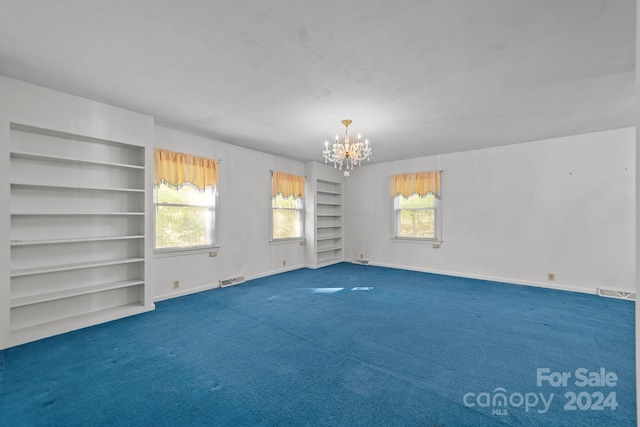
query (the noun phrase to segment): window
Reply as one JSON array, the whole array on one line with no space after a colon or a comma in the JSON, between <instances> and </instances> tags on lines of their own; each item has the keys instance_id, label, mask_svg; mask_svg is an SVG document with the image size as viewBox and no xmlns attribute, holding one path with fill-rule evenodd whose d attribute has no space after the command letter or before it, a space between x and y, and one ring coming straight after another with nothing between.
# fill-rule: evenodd
<instances>
[{"instance_id":1,"label":"window","mask_svg":"<svg viewBox=\"0 0 640 427\"><path fill-rule=\"evenodd\" d=\"M181 250L186 249L209 248L214 245L215 214L217 191L217 161L162 149L154 149L154 187L155 227L155 249L159 251Z\"/></svg>"},{"instance_id":2,"label":"window","mask_svg":"<svg viewBox=\"0 0 640 427\"><path fill-rule=\"evenodd\" d=\"M394 199L395 233L395 237L402 238L406 238L427 239L436 240L437 198L432 194L421 197L417 193L405 198L403 195L397 195Z\"/></svg>"},{"instance_id":3,"label":"window","mask_svg":"<svg viewBox=\"0 0 640 427\"><path fill-rule=\"evenodd\" d=\"M393 207L393 238L408 239L436 241L441 239L440 225L440 172L423 172L411 174L397 175L391 177L391 191Z\"/></svg>"},{"instance_id":4,"label":"window","mask_svg":"<svg viewBox=\"0 0 640 427\"><path fill-rule=\"evenodd\" d=\"M271 210L271 240L274 241L292 239L298 240L304 238L304 177L286 174L279 172L272 172Z\"/></svg>"},{"instance_id":5,"label":"window","mask_svg":"<svg viewBox=\"0 0 640 427\"><path fill-rule=\"evenodd\" d=\"M210 247L214 244L215 204L215 191L214 187L207 187L203 192L187 184L178 189L165 184L161 184L155 187L154 196L156 233L155 248L160 250L165 249Z\"/></svg>"},{"instance_id":6,"label":"window","mask_svg":"<svg viewBox=\"0 0 640 427\"><path fill-rule=\"evenodd\" d=\"M282 239L303 238L303 199L299 197L297 198L292 197L286 198L281 195L272 198L272 225L273 229L272 240Z\"/></svg>"}]
</instances>

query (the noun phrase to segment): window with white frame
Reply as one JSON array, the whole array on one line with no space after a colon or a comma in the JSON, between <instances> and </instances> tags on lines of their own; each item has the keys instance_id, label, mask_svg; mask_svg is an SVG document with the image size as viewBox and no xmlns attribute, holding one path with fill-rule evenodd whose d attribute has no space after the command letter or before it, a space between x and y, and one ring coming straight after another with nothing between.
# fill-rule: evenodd
<instances>
[{"instance_id":1,"label":"window with white frame","mask_svg":"<svg viewBox=\"0 0 640 427\"><path fill-rule=\"evenodd\" d=\"M207 248L214 247L217 173L218 161L162 149L154 149L154 188L153 197L155 212L155 240L154 247L156 251L164 251Z\"/></svg>"},{"instance_id":2,"label":"window with white frame","mask_svg":"<svg viewBox=\"0 0 640 427\"><path fill-rule=\"evenodd\" d=\"M216 194L215 188L211 187L200 190L188 185L177 188L164 184L160 184L154 188L155 222L155 246L156 250L177 249L189 249L203 247L212 247L214 243L215 209Z\"/></svg>"},{"instance_id":3,"label":"window with white frame","mask_svg":"<svg viewBox=\"0 0 640 427\"><path fill-rule=\"evenodd\" d=\"M398 195L394 197L395 238L409 238L437 240L437 209L438 201L435 195L431 194L424 196L414 194L408 197Z\"/></svg>"},{"instance_id":4,"label":"window with white frame","mask_svg":"<svg viewBox=\"0 0 640 427\"><path fill-rule=\"evenodd\" d=\"M299 240L304 238L304 177L277 172L272 172L271 199L271 241Z\"/></svg>"},{"instance_id":5,"label":"window with white frame","mask_svg":"<svg viewBox=\"0 0 640 427\"><path fill-rule=\"evenodd\" d=\"M393 237L399 239L409 239L433 241L441 241L440 212L440 172L425 172L392 176L393 230Z\"/></svg>"}]
</instances>

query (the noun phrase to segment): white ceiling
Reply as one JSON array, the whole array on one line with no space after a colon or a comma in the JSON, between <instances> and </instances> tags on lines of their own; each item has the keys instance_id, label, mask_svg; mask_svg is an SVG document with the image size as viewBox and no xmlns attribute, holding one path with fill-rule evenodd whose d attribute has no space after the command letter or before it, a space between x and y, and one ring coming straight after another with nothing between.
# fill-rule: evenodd
<instances>
[{"instance_id":1,"label":"white ceiling","mask_svg":"<svg viewBox=\"0 0 640 427\"><path fill-rule=\"evenodd\" d=\"M343 131L341 119L352 118L351 133L361 133L371 141L374 152L371 160L378 162L481 148L632 126L635 118L635 0L273 0L265 1L233 0L0 0L0 74L154 116L157 124L302 161L321 161L324 141Z\"/></svg>"}]
</instances>

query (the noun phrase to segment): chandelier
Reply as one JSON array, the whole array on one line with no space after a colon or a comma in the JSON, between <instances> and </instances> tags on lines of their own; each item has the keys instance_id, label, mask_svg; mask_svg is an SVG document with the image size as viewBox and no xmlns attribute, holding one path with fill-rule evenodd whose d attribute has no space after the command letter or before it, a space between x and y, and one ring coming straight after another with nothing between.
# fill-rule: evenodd
<instances>
[{"instance_id":1,"label":"chandelier","mask_svg":"<svg viewBox=\"0 0 640 427\"><path fill-rule=\"evenodd\" d=\"M360 133L356 142L350 143L348 127L352 122L352 120L346 119L341 121L345 128L344 136L342 142L338 141L340 136L336 135L335 142L330 150L328 141L325 141L325 147L323 154L326 163L333 162L335 168L342 170L344 163L345 167L344 176L349 177L349 170L354 168L354 166L361 166L361 161L368 159L372 151L366 138L363 144Z\"/></svg>"}]
</instances>

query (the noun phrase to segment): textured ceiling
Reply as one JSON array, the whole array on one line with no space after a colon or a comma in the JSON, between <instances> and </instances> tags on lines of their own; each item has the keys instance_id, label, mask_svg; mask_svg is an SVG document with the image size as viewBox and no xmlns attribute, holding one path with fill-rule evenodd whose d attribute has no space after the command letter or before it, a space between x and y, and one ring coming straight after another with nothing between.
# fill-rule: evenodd
<instances>
[{"instance_id":1,"label":"textured ceiling","mask_svg":"<svg viewBox=\"0 0 640 427\"><path fill-rule=\"evenodd\" d=\"M302 161L322 161L323 142L342 130L341 119L353 119L352 132L365 135L375 150L371 160L378 162L502 145L625 127L635 125L635 0L435 0L271 1L145 0L0 0L0 74L154 116L157 124Z\"/></svg>"}]
</instances>

